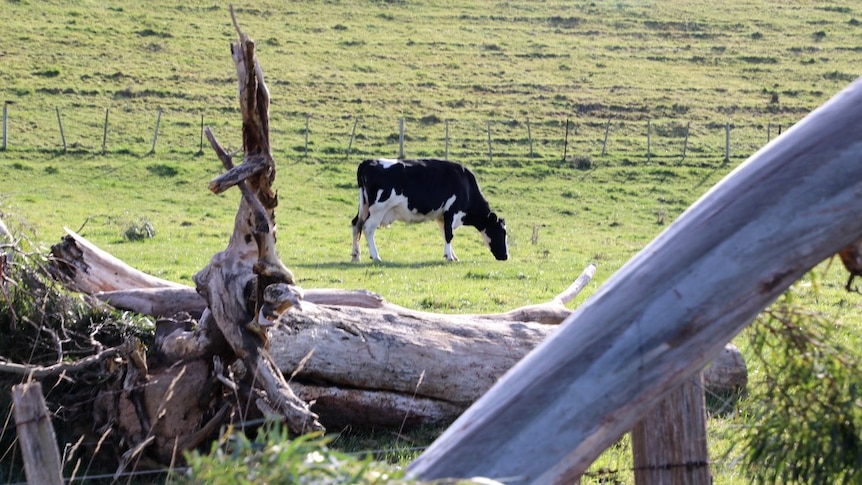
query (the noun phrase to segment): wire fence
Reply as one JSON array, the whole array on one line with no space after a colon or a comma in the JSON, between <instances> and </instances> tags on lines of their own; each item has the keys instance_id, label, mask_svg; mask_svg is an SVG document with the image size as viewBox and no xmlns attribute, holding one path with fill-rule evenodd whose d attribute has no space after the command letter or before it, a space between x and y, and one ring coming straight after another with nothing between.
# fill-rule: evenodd
<instances>
[{"instance_id":1,"label":"wire fence","mask_svg":"<svg viewBox=\"0 0 862 485\"><path fill-rule=\"evenodd\" d=\"M568 117L549 120L514 119L462 120L419 114L392 119L375 115L322 115L272 110L270 128L274 154L278 157L306 159L361 158L377 157L408 158L434 157L479 163L515 165L533 160L589 163L595 159L611 159L633 162L684 160L695 163L746 158L788 128L788 122L736 123L731 120L715 122L668 119L627 120ZM228 145L241 145L241 120L237 110L224 110L217 113L198 113L170 110L139 111L86 108L55 108L51 114L14 110L19 105L3 103L2 151L37 151L106 154L201 154L208 148L202 132L207 125Z\"/></svg>"}]
</instances>

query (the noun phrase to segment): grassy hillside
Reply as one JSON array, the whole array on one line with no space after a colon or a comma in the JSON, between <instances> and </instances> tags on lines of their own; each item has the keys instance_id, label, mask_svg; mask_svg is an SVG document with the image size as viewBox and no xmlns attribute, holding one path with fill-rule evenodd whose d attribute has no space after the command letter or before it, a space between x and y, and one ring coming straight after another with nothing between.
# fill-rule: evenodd
<instances>
[{"instance_id":1,"label":"grassy hillside","mask_svg":"<svg viewBox=\"0 0 862 485\"><path fill-rule=\"evenodd\" d=\"M560 1L526 2L368 1L252 2L236 6L239 23L256 42L272 96L272 132L278 166L280 255L305 287L367 288L405 306L445 312L497 311L550 299L569 284L589 262L598 262L598 275L576 305L722 177L779 132L834 95L859 74L862 9L833 3L672 0L662 2ZM7 150L0 153L0 212L7 224L46 246L60 240L63 225L78 230L98 245L144 271L185 283L227 244L239 195L233 191L215 197L205 187L222 168L209 149L200 145L201 117L224 145L241 145L235 76L228 49L235 36L226 4L198 1L143 3L5 0L7 42L0 47L0 92L9 116ZM450 158L472 166L492 207L508 221L511 260L496 262L470 227L457 231L453 245L462 261L447 265L442 259L442 239L435 225L396 225L377 234L383 264L350 264L350 220L356 211L355 166L365 156L398 156L399 119L405 118L405 156L444 156L448 125ZM846 275L837 263L821 266L794 290L802 301L837 318L859 310L860 298L842 291ZM729 446L723 433L737 424L716 418L710 426L716 454ZM146 223L155 228L155 237L131 242L123 234ZM719 463L719 484L745 479L743 471ZM155 153L151 153L158 112L162 111ZM57 112L62 120L68 150L63 152ZM729 124L731 156L725 161L726 128ZM856 342L854 322L846 326L849 342Z\"/></svg>"},{"instance_id":2,"label":"grassy hillside","mask_svg":"<svg viewBox=\"0 0 862 485\"><path fill-rule=\"evenodd\" d=\"M283 156L293 157L304 144L305 116L310 115L312 154L318 157L345 152L355 117L360 117L354 149L372 155L397 154L398 119L405 116L408 134L407 155L438 154L444 151L445 120L451 120L452 155L460 159L485 159L487 123L491 121L499 157L522 159L529 153L526 122L537 142L533 153L554 159L562 154L567 116L578 127L573 146L580 153L600 154L606 121L614 120L609 151L635 162L646 152L646 120L654 122L656 156L680 154L686 124L692 123L691 155L710 157L724 150L723 127L728 122L738 127L733 150L742 159L767 140L766 125L791 124L855 77L861 14L851 8L804 2L715 2L698 1L642 2L256 2L236 8L243 25L257 39L273 94L273 124ZM234 35L225 4L198 2L160 2L159 7L84 1L32 2L5 2L11 36L0 67L4 98L13 103L12 147L54 149L60 146L55 107L65 115L69 141L86 150L101 149L105 109L110 109L109 147L114 151L145 152L150 149L157 109L165 110L162 147L172 151L193 152L199 148L199 119L230 132L236 125L233 77L227 47Z\"/></svg>"}]
</instances>

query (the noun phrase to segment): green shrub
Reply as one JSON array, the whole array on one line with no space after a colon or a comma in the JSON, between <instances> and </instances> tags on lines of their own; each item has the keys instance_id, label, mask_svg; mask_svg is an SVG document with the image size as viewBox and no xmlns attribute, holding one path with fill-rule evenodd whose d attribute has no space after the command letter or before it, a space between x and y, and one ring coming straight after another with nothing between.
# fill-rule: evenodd
<instances>
[{"instance_id":1,"label":"green shrub","mask_svg":"<svg viewBox=\"0 0 862 485\"><path fill-rule=\"evenodd\" d=\"M311 433L290 440L286 429L276 424L270 424L261 429L252 441L242 433L232 433L214 443L208 456L195 452L187 455L189 470L186 476L176 477L170 482L180 484L238 485L267 483L274 484L354 484L363 485L393 483L401 478L402 472L387 464L375 461L369 456L360 458L327 448L329 439L318 433Z\"/></svg>"},{"instance_id":2,"label":"green shrub","mask_svg":"<svg viewBox=\"0 0 862 485\"><path fill-rule=\"evenodd\" d=\"M740 443L749 471L758 483L788 483L809 484L834 483L860 483L862 475L862 380L858 372L859 362L853 354L836 343L839 339L833 322L792 302L786 293L784 299L762 314L754 325L751 338L752 354L763 361L765 373L760 377L763 381L752 384L751 415Z\"/></svg>"},{"instance_id":3,"label":"green shrub","mask_svg":"<svg viewBox=\"0 0 862 485\"><path fill-rule=\"evenodd\" d=\"M144 239L152 239L155 235L155 230L151 222L144 220L140 220L132 223L124 230L124 238L130 241L138 241Z\"/></svg>"}]
</instances>

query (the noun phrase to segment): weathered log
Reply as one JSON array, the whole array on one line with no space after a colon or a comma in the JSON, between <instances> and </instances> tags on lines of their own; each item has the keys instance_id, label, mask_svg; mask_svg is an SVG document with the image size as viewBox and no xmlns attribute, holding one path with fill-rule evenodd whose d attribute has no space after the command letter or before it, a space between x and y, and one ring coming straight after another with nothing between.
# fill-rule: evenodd
<instances>
[{"instance_id":1,"label":"weathered log","mask_svg":"<svg viewBox=\"0 0 862 485\"><path fill-rule=\"evenodd\" d=\"M516 363L556 331L558 327L531 322L509 322L485 318L449 315L428 315L421 319L389 310L376 310L353 307L324 307L304 303L301 311L292 310L283 315L278 326L272 330L272 355L283 372L294 371L293 380L313 383L330 388L361 389L382 396L394 395L435 401L445 406L441 410L457 410L441 419L454 418L479 398ZM721 394L742 392L747 381L745 365L738 348L729 343L727 348L716 356L704 374L706 392ZM351 396L334 393L327 404L331 409L312 408L327 425L329 419L342 419L341 415L352 409ZM407 413L419 422L422 416L407 405L388 411L381 409L376 419L397 426ZM429 413L424 423L440 423L440 412Z\"/></svg>"},{"instance_id":2,"label":"weathered log","mask_svg":"<svg viewBox=\"0 0 862 485\"><path fill-rule=\"evenodd\" d=\"M374 310L355 307L323 307L304 303L301 311L290 311L282 315L279 325L272 330L272 354L280 369L299 369L293 378L321 382L332 386L394 392L437 399L464 407L476 399L495 382L497 378L557 327L530 322L505 322L484 318L427 314L420 318L387 310Z\"/></svg>"},{"instance_id":3,"label":"weathered log","mask_svg":"<svg viewBox=\"0 0 862 485\"><path fill-rule=\"evenodd\" d=\"M572 285L548 303L528 306L502 313L481 315L448 315L416 311L389 303L379 295L363 290L305 289L301 311L292 310L283 315L277 327L271 331L272 355L282 372L294 374L295 383L318 383L316 393L296 392L306 402L326 389L327 399L318 401L312 408L326 425L337 426L349 419L349 413L364 409L363 398L373 396L381 402L374 423L378 426L399 426L406 413L414 417L408 423L419 422L435 424L452 420L483 393L516 362L554 331L555 327L534 322L557 323L572 312L564 304L574 298L594 274L595 266L589 265ZM191 312L201 311L206 304L191 287L175 287L99 292L96 296L120 308L160 316L170 313L151 313L156 306ZM744 391L747 380L745 363L738 349L730 344L705 370L706 391L721 394ZM159 349L173 358L198 356L209 342L202 343L197 333L175 328L171 339L157 338ZM368 421L360 413L352 425ZM100 262L90 259L85 264L94 268ZM345 318L354 333L344 332ZM178 301L193 302L188 306L171 304ZM416 406L408 404L415 392ZM519 321L529 322L521 326L512 324ZM387 356L388 362L374 357ZM422 385L415 389L421 375ZM364 339L359 335L374 335Z\"/></svg>"},{"instance_id":4,"label":"weathered log","mask_svg":"<svg viewBox=\"0 0 862 485\"><path fill-rule=\"evenodd\" d=\"M408 467L408 477L428 480L446 477L520 477L519 483L570 483L577 480L598 455L623 434L679 384L699 370L768 305L811 268L862 236L859 214L862 209L862 114L862 80L857 81L736 168L618 271L549 338L516 365Z\"/></svg>"},{"instance_id":5,"label":"weathered log","mask_svg":"<svg viewBox=\"0 0 862 485\"><path fill-rule=\"evenodd\" d=\"M76 290L88 294L92 294L103 291L107 292L131 288L142 289L151 288L182 287L182 285L149 275L127 265L122 261L91 243L68 228L64 228L67 234L61 242L52 246L51 253L53 257L52 266L58 273L67 279L67 284Z\"/></svg>"},{"instance_id":6,"label":"weathered log","mask_svg":"<svg viewBox=\"0 0 862 485\"><path fill-rule=\"evenodd\" d=\"M739 349L733 343L728 343L703 371L703 378L706 391L714 395L725 396L742 392L747 388L748 378L747 366Z\"/></svg>"},{"instance_id":7,"label":"weathered log","mask_svg":"<svg viewBox=\"0 0 862 485\"><path fill-rule=\"evenodd\" d=\"M291 386L300 398L312 403L312 410L317 413L328 428L336 430L347 428L355 429L367 428L405 430L412 429L418 426L437 425L445 425L450 423L466 408L443 400L393 392L316 385L292 381ZM422 388L419 381L416 388Z\"/></svg>"}]
</instances>

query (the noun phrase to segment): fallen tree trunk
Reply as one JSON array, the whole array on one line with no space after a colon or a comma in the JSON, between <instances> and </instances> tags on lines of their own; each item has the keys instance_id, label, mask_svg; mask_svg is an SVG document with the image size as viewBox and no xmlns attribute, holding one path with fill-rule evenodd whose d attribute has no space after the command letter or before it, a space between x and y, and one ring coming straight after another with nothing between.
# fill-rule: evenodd
<instances>
[{"instance_id":1,"label":"fallen tree trunk","mask_svg":"<svg viewBox=\"0 0 862 485\"><path fill-rule=\"evenodd\" d=\"M416 311L392 304L380 296L364 290L306 289L300 308L285 312L271 333L271 354L282 373L291 374L291 384L298 397L313 404L312 409L325 425L339 428L348 424L394 427L451 422L519 360L556 330L556 324L573 312L564 306L576 296L592 278L596 268L590 264L571 285L549 302L526 306L502 313L479 315L449 315ZM95 296L119 308L157 316L167 316L177 311L199 314L206 305L193 288L167 284L163 287L96 292ZM744 390L747 384L747 370L739 349L729 344L704 372L706 391L724 395ZM99 251L82 252L65 246L93 244L67 229L68 234L56 247L55 254L64 258L77 254L87 254L92 258L70 264L75 267L88 267L91 273L100 271ZM199 343L177 339L171 341L182 348L170 352L176 358L182 355L194 355ZM74 286L91 288L89 273L67 273ZM136 274L133 268L118 273Z\"/></svg>"}]
</instances>

